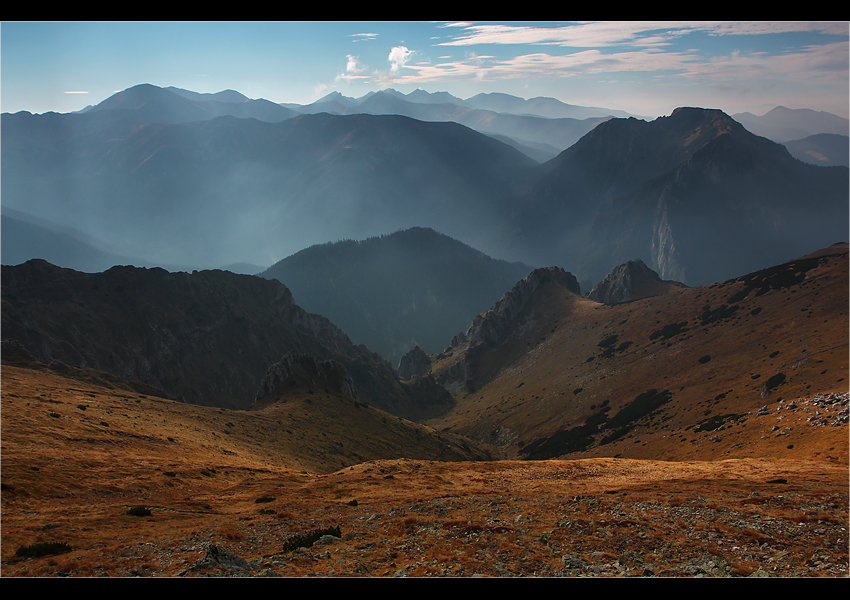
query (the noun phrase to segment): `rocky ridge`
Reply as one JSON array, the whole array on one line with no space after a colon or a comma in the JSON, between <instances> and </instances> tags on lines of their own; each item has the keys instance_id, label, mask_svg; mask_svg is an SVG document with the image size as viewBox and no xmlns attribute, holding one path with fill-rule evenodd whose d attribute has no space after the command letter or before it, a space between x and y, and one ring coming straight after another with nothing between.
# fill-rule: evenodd
<instances>
[{"instance_id":1,"label":"rocky ridge","mask_svg":"<svg viewBox=\"0 0 850 600\"><path fill-rule=\"evenodd\" d=\"M604 280L595 285L586 297L592 300L607 304L614 304L631 301L660 294L672 288L685 286L681 283L670 281L664 281L640 259L635 259L615 267Z\"/></svg>"},{"instance_id":2,"label":"rocky ridge","mask_svg":"<svg viewBox=\"0 0 850 600\"><path fill-rule=\"evenodd\" d=\"M399 362L397 370L399 377L403 380L408 380L423 374L430 368L431 360L424 350L417 345L402 357Z\"/></svg>"},{"instance_id":3,"label":"rocky ridge","mask_svg":"<svg viewBox=\"0 0 850 600\"><path fill-rule=\"evenodd\" d=\"M551 281L560 284L576 294L580 294L580 287L575 277L570 273L559 267L537 268L502 296L502 297L491 309L478 315L467 330L456 335L452 340L450 350L465 350L478 343L493 345L499 340L505 329L517 316L522 310L537 288L543 283Z\"/></svg>"},{"instance_id":4,"label":"rocky ridge","mask_svg":"<svg viewBox=\"0 0 850 600\"><path fill-rule=\"evenodd\" d=\"M286 386L295 387L305 384L309 386L327 389L344 396L357 399L357 392L354 382L342 363L334 360L320 360L311 355L289 352L279 362L271 366L261 384L251 408L256 408L282 396L286 391Z\"/></svg>"},{"instance_id":5,"label":"rocky ridge","mask_svg":"<svg viewBox=\"0 0 850 600\"><path fill-rule=\"evenodd\" d=\"M2 337L16 339L42 364L57 360L74 367L97 369L128 380L144 383L190 403L246 410L253 403L268 368L290 352L341 362L355 380L360 400L399 416L406 416L411 396L403 389L390 364L364 346L353 344L346 334L325 317L308 312L295 303L289 289L279 281L215 270L191 273L118 266L101 273L88 274L57 267L38 259L16 266L2 267Z\"/></svg>"}]
</instances>

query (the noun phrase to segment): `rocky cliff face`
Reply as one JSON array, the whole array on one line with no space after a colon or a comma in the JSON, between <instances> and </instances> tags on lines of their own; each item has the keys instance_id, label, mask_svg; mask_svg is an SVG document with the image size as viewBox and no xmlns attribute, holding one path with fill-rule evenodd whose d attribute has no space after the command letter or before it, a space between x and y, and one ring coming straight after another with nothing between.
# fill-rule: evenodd
<instances>
[{"instance_id":1,"label":"rocky cliff face","mask_svg":"<svg viewBox=\"0 0 850 600\"><path fill-rule=\"evenodd\" d=\"M311 355L289 352L280 361L269 368L259 388L252 410L269 404L285 395L287 391L297 388L312 390L320 390L357 399L357 394L354 382L342 363L334 360L320 360Z\"/></svg>"},{"instance_id":2,"label":"rocky cliff face","mask_svg":"<svg viewBox=\"0 0 850 600\"><path fill-rule=\"evenodd\" d=\"M250 407L268 369L288 353L308 354L321 361L338 360L351 375L361 400L399 416L408 416L411 400L389 364L364 346L356 346L329 319L307 312L294 303L291 292L278 281L220 271L170 273L162 269L115 267L102 273L89 274L60 268L36 259L14 267L2 266L2 338L16 339L38 360L47 364L54 359L75 367L95 368L128 380L139 381L194 404L242 409Z\"/></svg>"},{"instance_id":3,"label":"rocky cliff face","mask_svg":"<svg viewBox=\"0 0 850 600\"><path fill-rule=\"evenodd\" d=\"M550 281L560 284L576 294L580 294L580 287L575 277L570 273L559 267L549 267L536 269L507 292L502 297L491 309L478 315L466 332L459 333L452 340L451 349L466 349L477 343L493 344L497 342L505 329L517 316L537 289L542 283Z\"/></svg>"},{"instance_id":4,"label":"rocky cliff face","mask_svg":"<svg viewBox=\"0 0 850 600\"><path fill-rule=\"evenodd\" d=\"M456 335L444 353L456 356L454 362L439 374L437 381L451 391L473 391L494 373L483 374L478 367L482 358L490 352L496 352L518 339L524 339L536 327L534 311L521 320L520 314L529 305L538 289L545 284L552 283L577 295L581 294L579 284L572 274L559 267L538 268L516 284L489 310L477 316L467 331Z\"/></svg>"},{"instance_id":5,"label":"rocky cliff face","mask_svg":"<svg viewBox=\"0 0 850 600\"><path fill-rule=\"evenodd\" d=\"M674 288L684 287L684 284L671 281L664 281L640 259L629 261L614 268L603 281L597 283L587 295L588 299L607 304L614 304L631 301L664 293Z\"/></svg>"},{"instance_id":6,"label":"rocky cliff face","mask_svg":"<svg viewBox=\"0 0 850 600\"><path fill-rule=\"evenodd\" d=\"M402 357L399 362L397 370L399 377L403 380L408 380L418 376L427 372L431 364L430 357L417 345Z\"/></svg>"}]
</instances>

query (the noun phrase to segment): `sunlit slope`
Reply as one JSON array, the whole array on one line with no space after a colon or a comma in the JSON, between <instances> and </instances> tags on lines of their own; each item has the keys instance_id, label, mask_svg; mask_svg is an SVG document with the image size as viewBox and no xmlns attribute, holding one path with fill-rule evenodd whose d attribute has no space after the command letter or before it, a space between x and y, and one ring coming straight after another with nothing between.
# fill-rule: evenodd
<instances>
[{"instance_id":1,"label":"sunlit slope","mask_svg":"<svg viewBox=\"0 0 850 600\"><path fill-rule=\"evenodd\" d=\"M664 295L613 306L595 303L552 283L542 284L497 344L439 355L433 371L458 393L458 404L449 415L430 424L499 444L510 457L547 458L560 455L679 459L728 457L777 452L827 452L838 443L846 460L846 427L807 428L805 422L786 431L789 422L776 421L777 410L792 400L848 391L848 301L847 244L822 253L722 283L673 291ZM723 423L741 434L716 442L706 442ZM764 420L755 413L766 405L773 421ZM465 367L466 383L448 374L462 372Z\"/></svg>"},{"instance_id":2,"label":"sunlit slope","mask_svg":"<svg viewBox=\"0 0 850 600\"><path fill-rule=\"evenodd\" d=\"M89 483L114 478L112 486L146 486L150 482L122 480L120 470L127 461L152 465L150 477L164 477L152 471L177 471L179 479L200 478L225 469L295 469L321 473L376 459L414 458L424 460L478 460L490 458L489 453L472 442L394 416L332 390L297 388L256 411L243 411L191 405L155 396L148 390L92 370L22 361L10 362L3 360L3 407L4 471L17 471L21 462L46 469L65 454L89 459Z\"/></svg>"}]
</instances>

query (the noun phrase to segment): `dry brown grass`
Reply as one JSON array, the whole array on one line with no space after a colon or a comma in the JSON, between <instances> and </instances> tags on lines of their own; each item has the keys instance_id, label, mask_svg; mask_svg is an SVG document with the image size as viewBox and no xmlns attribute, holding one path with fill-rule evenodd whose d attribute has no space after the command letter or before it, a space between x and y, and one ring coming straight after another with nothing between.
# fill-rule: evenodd
<instances>
[{"instance_id":1,"label":"dry brown grass","mask_svg":"<svg viewBox=\"0 0 850 600\"><path fill-rule=\"evenodd\" d=\"M369 460L328 473L304 467L283 452L264 448L262 437L220 435L220 421L224 418L248 432L257 416L184 405L64 379L56 374L4 367L2 395L2 576L169 576L211 573L216 569L192 571L211 543L222 545L257 565L250 574L269 569L285 576L351 576L590 575L694 574L682 569L709 556L743 575L752 567L750 555L760 555L760 568L782 575L847 573L847 465L819 458L802 460L774 457L718 461L656 461L607 458L530 462L517 461L447 462L417 459ZM334 544L285 554L280 549L291 536L338 524L344 537ZM12 556L20 546L52 541L67 542L73 549L69 554L20 560ZM151 517L135 517L125 514L135 504L149 507ZM830 561L805 562L827 547ZM777 558L769 554L775 546L784 552ZM76 406L87 400L85 412Z\"/></svg>"}]
</instances>

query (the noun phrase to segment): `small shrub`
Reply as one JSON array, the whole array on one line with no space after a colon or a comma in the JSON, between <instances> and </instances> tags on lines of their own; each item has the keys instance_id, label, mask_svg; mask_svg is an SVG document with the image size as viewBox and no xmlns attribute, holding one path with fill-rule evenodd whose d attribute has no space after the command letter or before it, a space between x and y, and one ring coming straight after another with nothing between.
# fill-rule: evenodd
<instances>
[{"instance_id":1,"label":"small shrub","mask_svg":"<svg viewBox=\"0 0 850 600\"><path fill-rule=\"evenodd\" d=\"M63 554L69 552L73 549L65 542L52 542L48 543L40 543L29 546L19 547L15 554L16 557L21 557L28 558Z\"/></svg>"},{"instance_id":2,"label":"small shrub","mask_svg":"<svg viewBox=\"0 0 850 600\"><path fill-rule=\"evenodd\" d=\"M701 364L704 364L710 361L711 359L710 355L706 355L699 358L698 362Z\"/></svg>"},{"instance_id":3,"label":"small shrub","mask_svg":"<svg viewBox=\"0 0 850 600\"><path fill-rule=\"evenodd\" d=\"M275 499L274 497L266 496L262 496L264 497L257 498L254 503L266 503L274 501Z\"/></svg>"},{"instance_id":4,"label":"small shrub","mask_svg":"<svg viewBox=\"0 0 850 600\"><path fill-rule=\"evenodd\" d=\"M136 516L145 517L151 515L151 511L143 506L134 506L129 509L126 514L132 516Z\"/></svg>"},{"instance_id":5,"label":"small shrub","mask_svg":"<svg viewBox=\"0 0 850 600\"><path fill-rule=\"evenodd\" d=\"M325 535L330 535L341 538L342 536L339 526L329 528L319 529L303 534L297 535L287 541L283 547L283 552L290 552L298 548L303 547L307 548L312 546L320 538Z\"/></svg>"}]
</instances>

